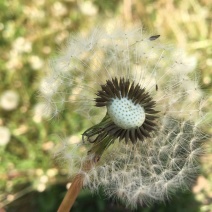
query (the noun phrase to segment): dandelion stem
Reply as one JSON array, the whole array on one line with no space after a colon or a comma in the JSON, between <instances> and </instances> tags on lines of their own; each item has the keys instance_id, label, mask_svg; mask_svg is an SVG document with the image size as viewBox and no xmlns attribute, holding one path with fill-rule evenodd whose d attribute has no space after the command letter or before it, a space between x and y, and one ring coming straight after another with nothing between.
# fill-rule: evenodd
<instances>
[{"instance_id":1,"label":"dandelion stem","mask_svg":"<svg viewBox=\"0 0 212 212\"><path fill-rule=\"evenodd\" d=\"M85 175L82 173L78 174L77 174L73 180L71 185L66 194L57 212L69 212L73 205L79 193L83 186L83 182L84 178ZM82 169L84 172L88 172L92 167L94 165L99 161L100 157L100 156L95 155L97 156L92 157L94 158L90 160L85 162Z\"/></svg>"},{"instance_id":2,"label":"dandelion stem","mask_svg":"<svg viewBox=\"0 0 212 212\"><path fill-rule=\"evenodd\" d=\"M76 176L73 181L64 198L58 210L58 212L69 212L73 205L82 187L83 183L83 175L80 174Z\"/></svg>"}]
</instances>

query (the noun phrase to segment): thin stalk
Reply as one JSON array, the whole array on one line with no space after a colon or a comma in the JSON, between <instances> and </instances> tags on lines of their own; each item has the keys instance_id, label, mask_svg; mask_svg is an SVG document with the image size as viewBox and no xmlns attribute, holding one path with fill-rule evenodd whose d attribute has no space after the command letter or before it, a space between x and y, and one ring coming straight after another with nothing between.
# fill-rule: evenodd
<instances>
[{"instance_id":1,"label":"thin stalk","mask_svg":"<svg viewBox=\"0 0 212 212\"><path fill-rule=\"evenodd\" d=\"M64 198L58 210L58 212L69 212L73 205L79 193L82 188L83 184L83 180L84 178L82 174L78 174L74 179Z\"/></svg>"},{"instance_id":2,"label":"thin stalk","mask_svg":"<svg viewBox=\"0 0 212 212\"><path fill-rule=\"evenodd\" d=\"M83 184L84 176L86 176L82 173L78 174L77 174L73 180L71 185L66 194L57 212L69 212L73 205L82 188ZM81 169L85 172L88 172L92 167L94 165L99 161L100 157L98 156L94 156L94 158L90 160L85 162L85 164L83 164L83 168Z\"/></svg>"}]
</instances>

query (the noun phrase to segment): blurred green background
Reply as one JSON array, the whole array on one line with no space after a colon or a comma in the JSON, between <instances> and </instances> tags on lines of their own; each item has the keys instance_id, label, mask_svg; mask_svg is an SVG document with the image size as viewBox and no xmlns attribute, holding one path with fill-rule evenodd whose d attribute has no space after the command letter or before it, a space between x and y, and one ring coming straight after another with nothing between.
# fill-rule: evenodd
<instances>
[{"instance_id":1,"label":"blurred green background","mask_svg":"<svg viewBox=\"0 0 212 212\"><path fill-rule=\"evenodd\" d=\"M212 4L210 0L190 0L186 1L172 0L160 0L156 1L146 0L67 0L63 1L49 0L0 0L0 139L0 212L6 211L13 212L20 211L47 212L56 211L65 194L69 182L66 170L61 169L54 160L52 152L55 146L63 139L67 138L72 142L78 141L82 132L88 125L87 120L81 120L79 116L72 111L71 107L62 113L59 118L50 119L50 114L44 113L44 106L39 96L39 91L42 85L42 78L49 69L48 60L58 52L71 33L87 31L96 26L103 26L109 24L115 24L121 20L127 25L139 23L149 32L155 34L160 34L162 41L173 44L184 51L196 61L196 68L201 74L201 86L205 95L209 96L209 101L206 109L210 110L212 99L211 95L212 79ZM212 144L207 144L207 155L202 158L202 166L201 173L191 192L181 194L164 204L156 204L150 207L140 208L136 211L205 211L212 211ZM97 195L93 195L87 190L83 190L75 203L73 211L130 211L120 204L105 198L101 192Z\"/></svg>"}]
</instances>

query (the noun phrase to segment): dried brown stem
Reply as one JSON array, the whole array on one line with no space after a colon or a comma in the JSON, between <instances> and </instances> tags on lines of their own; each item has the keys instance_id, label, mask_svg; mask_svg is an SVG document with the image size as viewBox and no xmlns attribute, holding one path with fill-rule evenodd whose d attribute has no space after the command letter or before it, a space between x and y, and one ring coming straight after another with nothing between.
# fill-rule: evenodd
<instances>
[{"instance_id":1,"label":"dried brown stem","mask_svg":"<svg viewBox=\"0 0 212 212\"><path fill-rule=\"evenodd\" d=\"M64 198L58 210L58 212L69 212L75 201L82 187L83 183L83 175L80 174L76 176L73 181Z\"/></svg>"},{"instance_id":2,"label":"dried brown stem","mask_svg":"<svg viewBox=\"0 0 212 212\"><path fill-rule=\"evenodd\" d=\"M65 196L57 212L69 212L73 205L81 189L82 189L84 177L84 174L80 174L76 175L72 182L72 183ZM100 160L99 156L95 156L94 158L86 162L83 166L82 170L86 172L88 172L92 167L94 165Z\"/></svg>"}]
</instances>

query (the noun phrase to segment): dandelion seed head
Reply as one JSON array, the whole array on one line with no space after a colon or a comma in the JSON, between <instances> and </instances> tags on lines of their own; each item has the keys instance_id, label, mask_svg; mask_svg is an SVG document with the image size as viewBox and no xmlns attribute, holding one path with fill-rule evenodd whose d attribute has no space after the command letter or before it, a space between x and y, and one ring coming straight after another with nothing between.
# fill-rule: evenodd
<instances>
[{"instance_id":1,"label":"dandelion seed head","mask_svg":"<svg viewBox=\"0 0 212 212\"><path fill-rule=\"evenodd\" d=\"M45 81L46 85L43 94L48 105L58 112L69 103L83 116L92 121L92 125L82 135L82 142L75 144L63 143L58 149L56 155L63 165L67 167L68 173L72 176L78 173L84 173L84 185L93 191L97 191L101 186L107 196L119 199L128 207L135 208L139 205L148 205L158 201L165 201L178 191L188 189L194 181L199 169L199 158L202 153L202 143L211 137L199 129L205 124L206 116L204 109L207 99L203 99L199 84L199 75L191 69L195 61L186 57L181 59L175 52L174 48L161 43L160 38L145 34L141 28L136 28L125 30L118 27L112 30L95 29L86 37L78 35L71 37L66 46L52 62L52 73L50 73L50 80ZM100 161L87 172L83 171L82 164L94 158L95 154L101 155ZM187 65L192 62L192 66Z\"/></svg>"},{"instance_id":2,"label":"dandelion seed head","mask_svg":"<svg viewBox=\"0 0 212 212\"><path fill-rule=\"evenodd\" d=\"M9 111L13 110L17 108L19 103L19 97L18 93L12 90L7 90L3 92L0 97L0 107L4 109L5 110Z\"/></svg>"}]
</instances>

